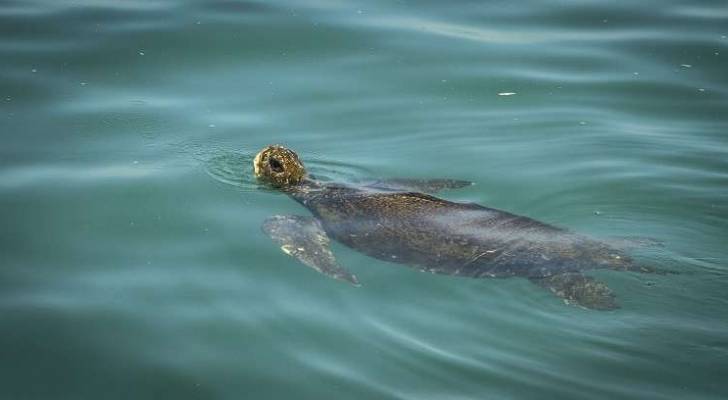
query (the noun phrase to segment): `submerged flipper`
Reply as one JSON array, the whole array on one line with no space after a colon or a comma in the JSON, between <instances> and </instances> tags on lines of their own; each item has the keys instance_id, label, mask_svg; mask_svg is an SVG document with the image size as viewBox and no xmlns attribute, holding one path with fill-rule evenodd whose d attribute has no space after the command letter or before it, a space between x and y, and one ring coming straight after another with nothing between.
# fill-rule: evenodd
<instances>
[{"instance_id":1,"label":"submerged flipper","mask_svg":"<svg viewBox=\"0 0 728 400\"><path fill-rule=\"evenodd\" d=\"M410 192L409 191L428 193L432 194L447 189L456 189L474 185L469 181L449 179L416 179L396 178L392 179L379 180L366 184L366 187L375 189Z\"/></svg>"},{"instance_id":2,"label":"submerged flipper","mask_svg":"<svg viewBox=\"0 0 728 400\"><path fill-rule=\"evenodd\" d=\"M613 310L619 308L613 293L604 283L595 280L594 278L577 273L564 273L546 277L529 279L534 283L550 291L557 296L563 299L566 303L579 305L586 308L597 310Z\"/></svg>"},{"instance_id":3,"label":"submerged flipper","mask_svg":"<svg viewBox=\"0 0 728 400\"><path fill-rule=\"evenodd\" d=\"M292 256L313 269L330 277L348 282L357 286L359 285L356 276L338 265L329 247L330 240L318 221L315 218L291 215L283 216L279 215L268 218L262 225L262 230L277 243L281 246L282 251Z\"/></svg>"}]
</instances>

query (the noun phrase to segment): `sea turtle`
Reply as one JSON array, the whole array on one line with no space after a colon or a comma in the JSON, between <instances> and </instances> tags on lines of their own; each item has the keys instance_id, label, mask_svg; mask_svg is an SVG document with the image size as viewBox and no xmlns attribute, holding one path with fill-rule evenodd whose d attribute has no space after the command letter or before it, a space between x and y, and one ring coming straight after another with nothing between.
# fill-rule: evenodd
<instances>
[{"instance_id":1,"label":"sea turtle","mask_svg":"<svg viewBox=\"0 0 728 400\"><path fill-rule=\"evenodd\" d=\"M381 260L409 265L419 270L433 273L478 278L522 277L550 291L567 302L593 309L608 310L618 308L613 292L603 283L583 274L587 269L610 269L626 271L651 272L648 268L637 266L622 250L600 241L526 217L471 203L452 202L430 195L440 190L460 188L472 184L466 181L445 179L423 180L402 179L374 181L363 185L352 185L322 182L308 175L296 152L279 145L270 145L258 153L254 160L254 174L261 181L287 194L308 209L314 216L281 215L270 217L263 223L262 230L282 247L283 251L319 272L355 285L360 285L355 275L338 265L329 247L332 238L349 247Z\"/></svg>"}]
</instances>

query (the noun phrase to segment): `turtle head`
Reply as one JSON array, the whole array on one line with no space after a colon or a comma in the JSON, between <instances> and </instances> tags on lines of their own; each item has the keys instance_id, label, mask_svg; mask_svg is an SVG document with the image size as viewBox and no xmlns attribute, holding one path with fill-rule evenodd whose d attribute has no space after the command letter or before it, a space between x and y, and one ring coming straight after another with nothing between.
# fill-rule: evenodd
<instances>
[{"instance_id":1,"label":"turtle head","mask_svg":"<svg viewBox=\"0 0 728 400\"><path fill-rule=\"evenodd\" d=\"M289 149L279 145L269 145L259 152L254 159L254 173L257 178L271 184L276 187L286 187L296 185L301 182L306 173L303 164L296 153Z\"/></svg>"}]
</instances>

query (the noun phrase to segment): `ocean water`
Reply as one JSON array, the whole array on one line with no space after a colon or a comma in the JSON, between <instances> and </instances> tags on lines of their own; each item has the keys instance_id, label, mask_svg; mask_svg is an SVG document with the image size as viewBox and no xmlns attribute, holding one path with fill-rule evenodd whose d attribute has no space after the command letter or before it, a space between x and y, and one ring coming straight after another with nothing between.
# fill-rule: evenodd
<instances>
[{"instance_id":1,"label":"ocean water","mask_svg":"<svg viewBox=\"0 0 728 400\"><path fill-rule=\"evenodd\" d=\"M728 9L722 1L492 1L382 1L2 0L0 8L0 399L725 399L728 394ZM260 230L261 221L274 214L308 214L288 197L259 186L252 177L251 160L258 149L279 142L297 151L311 171L335 181L395 177L468 179L474 186L441 194L445 198L499 208L600 238L629 236L656 239L664 246L637 249L634 256L680 274L654 275L602 271L595 274L615 291L622 308L608 313L568 305L524 279L478 280L431 275L372 259L335 243L337 260L360 277L358 289L322 276L282 253Z\"/></svg>"}]
</instances>

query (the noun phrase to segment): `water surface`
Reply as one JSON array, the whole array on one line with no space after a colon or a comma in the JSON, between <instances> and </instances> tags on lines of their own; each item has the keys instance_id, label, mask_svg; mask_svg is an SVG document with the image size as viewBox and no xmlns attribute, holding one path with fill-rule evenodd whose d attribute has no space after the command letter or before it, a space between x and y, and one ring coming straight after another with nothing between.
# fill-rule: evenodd
<instances>
[{"instance_id":1,"label":"water surface","mask_svg":"<svg viewBox=\"0 0 728 400\"><path fill-rule=\"evenodd\" d=\"M722 1L500 2L199 1L7 0L0 3L0 297L0 399L320 398L464 399L487 398L634 399L721 399L728 395L728 136L728 12ZM665 247L638 251L643 259L681 272L667 276L606 272L596 274L616 291L622 308L613 312L596 312L569 306L523 279L475 280L428 275L373 259L335 244L337 259L361 279L358 289L321 276L282 253L258 228L270 214L308 213L285 196L260 187L251 177L250 162L256 151L270 143L282 143L298 151L313 172L334 181L394 177L467 179L477 184L443 196L507 210L597 237L638 236L664 241Z\"/></svg>"}]
</instances>

